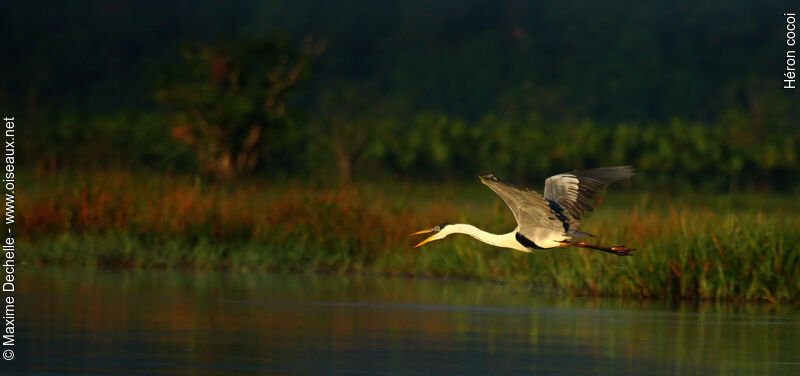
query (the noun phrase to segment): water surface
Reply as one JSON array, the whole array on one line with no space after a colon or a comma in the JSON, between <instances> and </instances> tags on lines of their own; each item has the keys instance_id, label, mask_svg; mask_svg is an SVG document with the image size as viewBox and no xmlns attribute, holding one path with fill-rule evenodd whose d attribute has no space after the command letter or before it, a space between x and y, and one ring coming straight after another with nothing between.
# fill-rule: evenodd
<instances>
[{"instance_id":1,"label":"water surface","mask_svg":"<svg viewBox=\"0 0 800 376\"><path fill-rule=\"evenodd\" d=\"M800 315L794 306L673 303L571 297L525 287L460 281L232 272L204 272L36 268L18 269L17 359L1 364L5 371L42 374L198 374L333 374L568 374L800 374Z\"/></svg>"}]
</instances>

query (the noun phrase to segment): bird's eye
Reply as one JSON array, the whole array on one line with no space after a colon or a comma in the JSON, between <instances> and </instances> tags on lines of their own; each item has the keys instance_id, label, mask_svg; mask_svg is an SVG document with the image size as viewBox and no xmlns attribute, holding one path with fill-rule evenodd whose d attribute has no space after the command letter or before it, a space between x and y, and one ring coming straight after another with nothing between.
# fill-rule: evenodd
<instances>
[{"instance_id":1,"label":"bird's eye","mask_svg":"<svg viewBox=\"0 0 800 376\"><path fill-rule=\"evenodd\" d=\"M440 231L440 226L435 226L433 230L436 231Z\"/></svg>"}]
</instances>

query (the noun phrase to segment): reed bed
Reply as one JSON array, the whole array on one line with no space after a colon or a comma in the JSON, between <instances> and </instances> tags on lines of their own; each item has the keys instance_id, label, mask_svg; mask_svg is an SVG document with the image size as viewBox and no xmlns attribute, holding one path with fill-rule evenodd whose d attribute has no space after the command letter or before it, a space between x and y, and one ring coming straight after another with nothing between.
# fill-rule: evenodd
<instances>
[{"instance_id":1,"label":"reed bed","mask_svg":"<svg viewBox=\"0 0 800 376\"><path fill-rule=\"evenodd\" d=\"M746 196L697 196L676 198L654 194L606 194L599 209L585 220L583 230L599 235L591 241L607 244L625 244L638 248L633 257L619 257L589 250L569 248L523 253L488 246L459 235L415 250L408 233L443 222L469 222L491 231L504 232L514 227L513 217L499 198L476 182L473 187L411 184L358 184L337 188L316 187L301 183L274 184L253 180L230 185L208 185L188 177L115 173L90 173L80 176L48 176L32 178L31 188L19 197L20 260L27 263L139 267L231 268L247 270L352 273L470 279L551 286L570 294L672 299L800 302L800 214L792 197Z\"/></svg>"}]
</instances>

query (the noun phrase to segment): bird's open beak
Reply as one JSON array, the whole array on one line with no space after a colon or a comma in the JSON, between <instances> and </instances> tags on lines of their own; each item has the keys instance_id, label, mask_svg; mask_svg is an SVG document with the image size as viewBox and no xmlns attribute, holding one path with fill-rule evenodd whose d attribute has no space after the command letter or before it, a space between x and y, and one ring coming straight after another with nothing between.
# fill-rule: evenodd
<instances>
[{"instance_id":1,"label":"bird's open beak","mask_svg":"<svg viewBox=\"0 0 800 376\"><path fill-rule=\"evenodd\" d=\"M418 231L409 235L410 236L418 235L423 234L425 234L433 232L433 230L431 229L427 229L419 231Z\"/></svg>"},{"instance_id":2,"label":"bird's open beak","mask_svg":"<svg viewBox=\"0 0 800 376\"><path fill-rule=\"evenodd\" d=\"M410 234L411 236L415 235L426 234L434 232L432 229L426 229L424 230L418 231L414 233ZM433 237L433 235L432 235L413 247L415 248L419 247L431 241Z\"/></svg>"}]
</instances>

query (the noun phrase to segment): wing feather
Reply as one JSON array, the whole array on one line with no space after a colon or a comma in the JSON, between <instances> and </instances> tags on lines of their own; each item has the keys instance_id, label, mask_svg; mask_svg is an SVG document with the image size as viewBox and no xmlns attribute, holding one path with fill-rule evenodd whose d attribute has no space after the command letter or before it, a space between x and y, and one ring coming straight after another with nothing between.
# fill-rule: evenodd
<instances>
[{"instance_id":1,"label":"wing feather","mask_svg":"<svg viewBox=\"0 0 800 376\"><path fill-rule=\"evenodd\" d=\"M592 200L603 187L614 182L630 178L636 171L630 166L617 166L578 171L573 171L552 176L545 180L544 199L551 200L557 203L566 211L571 224L570 231L577 230L580 220L586 212L590 212L594 209Z\"/></svg>"},{"instance_id":2,"label":"wing feather","mask_svg":"<svg viewBox=\"0 0 800 376\"><path fill-rule=\"evenodd\" d=\"M565 232L562 223L557 219L557 215L553 212L548 203L543 197L533 190L521 187L501 180L493 175L489 174L480 177L481 181L498 195L507 205L512 212L518 224L518 232L530 239L534 239L538 231L543 230Z\"/></svg>"}]
</instances>

